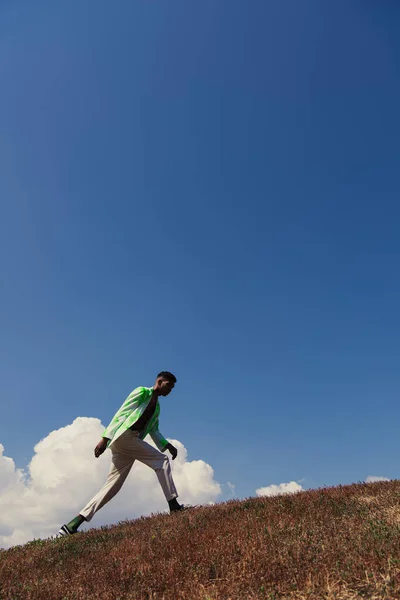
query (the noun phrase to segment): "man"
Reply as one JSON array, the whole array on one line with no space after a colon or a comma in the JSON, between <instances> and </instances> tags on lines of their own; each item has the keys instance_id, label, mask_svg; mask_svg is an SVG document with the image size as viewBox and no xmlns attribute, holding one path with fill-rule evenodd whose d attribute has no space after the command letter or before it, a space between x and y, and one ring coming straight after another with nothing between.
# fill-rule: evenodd
<instances>
[{"instance_id":1,"label":"man","mask_svg":"<svg viewBox=\"0 0 400 600\"><path fill-rule=\"evenodd\" d=\"M152 388L139 387L132 391L115 415L94 450L96 459L110 446L112 454L112 461L107 480L100 490L77 516L68 523L62 526L58 533L61 536L68 536L77 533L79 526L85 521L90 521L96 512L114 497L121 488L136 459L150 467L155 471L169 506L171 512L180 511L185 509L184 505L180 505L177 500L178 495L173 480L169 460L163 452L167 450L171 453L173 461L177 455L177 449L164 438L158 429L158 425L160 409L158 397L170 394L176 383L176 378L171 372L163 371L157 377L155 384ZM143 441L148 433L151 437L160 451Z\"/></svg>"}]
</instances>

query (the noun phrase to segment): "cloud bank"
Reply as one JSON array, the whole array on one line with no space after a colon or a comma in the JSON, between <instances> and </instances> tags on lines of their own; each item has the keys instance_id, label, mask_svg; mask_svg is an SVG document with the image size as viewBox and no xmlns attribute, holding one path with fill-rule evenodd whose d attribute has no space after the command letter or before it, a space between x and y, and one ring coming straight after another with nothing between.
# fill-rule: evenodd
<instances>
[{"instance_id":1,"label":"cloud bank","mask_svg":"<svg viewBox=\"0 0 400 600\"><path fill-rule=\"evenodd\" d=\"M98 460L94 458L93 449L105 429L98 418L78 417L71 424L50 433L34 447L34 454L26 470L16 469L13 459L4 455L4 448L0 443L0 547L6 548L39 538L46 538L55 534L61 525L77 514L100 488L106 479L109 470L111 453L108 449ZM93 521L81 528L98 527L120 521L167 510L168 507L154 471L136 461L123 487L117 495L93 517ZM171 464L174 478L181 502L192 504L202 504L214 502L221 493L221 486L214 478L214 472L211 466L202 460L187 461L187 450L180 441L170 439L178 450L178 456Z\"/></svg>"},{"instance_id":2,"label":"cloud bank","mask_svg":"<svg viewBox=\"0 0 400 600\"><path fill-rule=\"evenodd\" d=\"M273 496L285 494L296 493L304 490L304 488L295 481L290 481L292 482L277 484L279 485L273 484L269 486L256 489L256 495L260 497L263 496Z\"/></svg>"},{"instance_id":3,"label":"cloud bank","mask_svg":"<svg viewBox=\"0 0 400 600\"><path fill-rule=\"evenodd\" d=\"M382 481L390 481L390 479L386 477L382 476L368 476L365 481L366 483L370 483Z\"/></svg>"}]
</instances>

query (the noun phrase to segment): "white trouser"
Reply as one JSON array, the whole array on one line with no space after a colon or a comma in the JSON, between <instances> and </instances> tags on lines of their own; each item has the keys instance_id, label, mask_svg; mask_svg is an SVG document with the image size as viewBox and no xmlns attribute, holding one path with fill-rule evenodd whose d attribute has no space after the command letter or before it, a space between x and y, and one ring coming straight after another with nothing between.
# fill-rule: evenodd
<instances>
[{"instance_id":1,"label":"white trouser","mask_svg":"<svg viewBox=\"0 0 400 600\"><path fill-rule=\"evenodd\" d=\"M118 437L116 441L111 443L110 448L112 452L112 461L107 480L100 490L79 514L83 516L86 521L90 521L96 512L112 499L121 488L133 465L135 460L142 462L154 470L157 476L167 501L177 497L178 495L172 477L171 469L168 457L144 441L139 438L139 432L128 429L128 430Z\"/></svg>"}]
</instances>

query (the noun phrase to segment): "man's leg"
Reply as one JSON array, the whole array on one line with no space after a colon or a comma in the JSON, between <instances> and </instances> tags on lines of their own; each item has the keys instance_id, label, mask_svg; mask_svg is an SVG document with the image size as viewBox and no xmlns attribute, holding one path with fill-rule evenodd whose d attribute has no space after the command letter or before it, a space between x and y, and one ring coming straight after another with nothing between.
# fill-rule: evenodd
<instances>
[{"instance_id":1,"label":"man's leg","mask_svg":"<svg viewBox=\"0 0 400 600\"><path fill-rule=\"evenodd\" d=\"M107 480L103 486L99 491L79 513L86 521L90 521L96 512L112 499L118 492L121 488L127 477L133 465L135 458L131 455L119 452L117 447L113 448L111 444L112 460Z\"/></svg>"},{"instance_id":2,"label":"man's leg","mask_svg":"<svg viewBox=\"0 0 400 600\"><path fill-rule=\"evenodd\" d=\"M95 513L114 497L121 488L128 475L135 460L133 456L123 451L124 447L123 439L118 445L119 440L126 434L124 434L113 444L111 444L112 458L108 477L104 485L79 514L66 525L63 525L59 532L60 535L69 535L75 533L80 525L85 521L90 521L93 517Z\"/></svg>"},{"instance_id":3,"label":"man's leg","mask_svg":"<svg viewBox=\"0 0 400 600\"><path fill-rule=\"evenodd\" d=\"M172 476L171 468L168 457L143 440L141 440L136 432L131 432L131 436L127 441L130 453L139 461L153 469L157 476L166 499L172 510L177 510L180 506L176 499L178 495Z\"/></svg>"}]
</instances>

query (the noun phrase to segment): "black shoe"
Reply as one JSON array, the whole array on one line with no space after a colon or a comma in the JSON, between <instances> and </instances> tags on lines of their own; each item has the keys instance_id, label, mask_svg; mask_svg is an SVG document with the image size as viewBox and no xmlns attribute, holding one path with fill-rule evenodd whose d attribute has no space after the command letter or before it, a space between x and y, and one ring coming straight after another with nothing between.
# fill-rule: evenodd
<instances>
[{"instance_id":1,"label":"black shoe","mask_svg":"<svg viewBox=\"0 0 400 600\"><path fill-rule=\"evenodd\" d=\"M178 507L170 509L170 513L184 511L189 510L195 508L195 506L189 505L185 505L181 504L183 505L178 505Z\"/></svg>"},{"instance_id":2,"label":"black shoe","mask_svg":"<svg viewBox=\"0 0 400 600\"><path fill-rule=\"evenodd\" d=\"M63 525L58 532L57 537L67 537L77 533L79 532L76 530L71 530L66 526L68 525Z\"/></svg>"}]
</instances>

